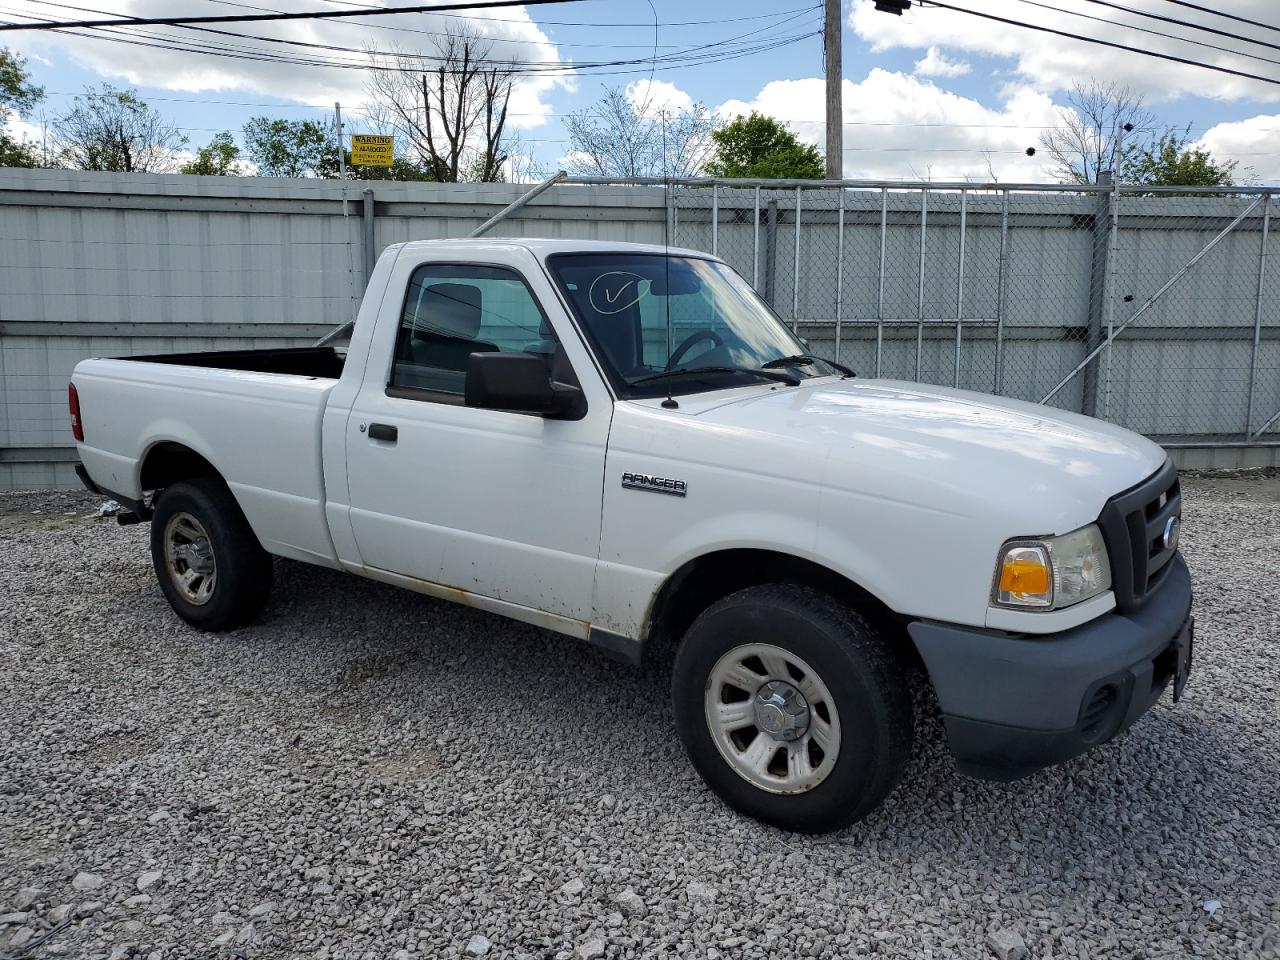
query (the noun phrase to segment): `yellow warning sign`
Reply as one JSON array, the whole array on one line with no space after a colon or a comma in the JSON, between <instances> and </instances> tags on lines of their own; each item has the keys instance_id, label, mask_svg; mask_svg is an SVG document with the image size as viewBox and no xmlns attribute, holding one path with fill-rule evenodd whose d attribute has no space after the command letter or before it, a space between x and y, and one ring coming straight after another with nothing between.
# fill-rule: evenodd
<instances>
[{"instance_id":1,"label":"yellow warning sign","mask_svg":"<svg viewBox=\"0 0 1280 960\"><path fill-rule=\"evenodd\" d=\"M393 164L394 142L394 136L352 134L351 139L351 161L354 165L377 166L389 167Z\"/></svg>"}]
</instances>

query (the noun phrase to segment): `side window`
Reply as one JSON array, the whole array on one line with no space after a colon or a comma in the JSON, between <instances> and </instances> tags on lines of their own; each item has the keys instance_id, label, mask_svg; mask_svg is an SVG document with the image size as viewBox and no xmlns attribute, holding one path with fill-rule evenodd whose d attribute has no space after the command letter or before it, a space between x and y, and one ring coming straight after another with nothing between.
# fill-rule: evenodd
<instances>
[{"instance_id":1,"label":"side window","mask_svg":"<svg viewBox=\"0 0 1280 960\"><path fill-rule=\"evenodd\" d=\"M549 374L560 352L553 331L528 287L516 272L500 267L458 264L424 264L411 275L404 304L390 386L426 390L462 397L469 355L478 352L522 352L540 356L547 362Z\"/></svg>"}]
</instances>

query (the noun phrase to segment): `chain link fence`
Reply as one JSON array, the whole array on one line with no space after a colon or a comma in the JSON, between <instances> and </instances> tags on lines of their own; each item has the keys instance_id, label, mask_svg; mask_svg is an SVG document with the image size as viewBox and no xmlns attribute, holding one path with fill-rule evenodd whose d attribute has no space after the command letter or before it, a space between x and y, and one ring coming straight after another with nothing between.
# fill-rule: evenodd
<instances>
[{"instance_id":1,"label":"chain link fence","mask_svg":"<svg viewBox=\"0 0 1280 960\"><path fill-rule=\"evenodd\" d=\"M861 373L991 392L1100 416L1182 449L1181 463L1222 466L1275 463L1280 449L1280 266L1267 261L1280 189L1157 190L1134 187L914 183L566 178L497 223L490 235L677 244L719 254L745 276L818 353L839 360ZM310 343L350 319L379 251L392 242L465 236L528 192L518 184L357 183L5 169L0 178L0 489L76 484L66 418L66 384L75 363L84 357Z\"/></svg>"},{"instance_id":2,"label":"chain link fence","mask_svg":"<svg viewBox=\"0 0 1280 960\"><path fill-rule=\"evenodd\" d=\"M1270 189L1174 190L1104 185L1079 187L907 184L755 183L688 180L667 185L670 240L675 245L714 252L742 272L817 354L852 365L859 373L1001 394L1101 417L1175 446L1248 445L1280 439L1280 280L1266 266L1276 200Z\"/></svg>"}]
</instances>

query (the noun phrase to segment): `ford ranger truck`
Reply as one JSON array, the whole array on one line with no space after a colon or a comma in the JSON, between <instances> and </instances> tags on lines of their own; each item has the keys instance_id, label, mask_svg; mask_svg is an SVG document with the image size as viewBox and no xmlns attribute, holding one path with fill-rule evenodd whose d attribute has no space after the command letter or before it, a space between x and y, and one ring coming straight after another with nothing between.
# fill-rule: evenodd
<instances>
[{"instance_id":1,"label":"ford ranger truck","mask_svg":"<svg viewBox=\"0 0 1280 960\"><path fill-rule=\"evenodd\" d=\"M861 378L810 353L740 276L718 258L690 250L600 242L483 239L398 243L379 258L345 351L327 347L89 359L77 364L68 393L83 482L126 506L125 522L147 521L158 584L177 614L199 630L228 630L256 618L268 602L274 556L342 570L561 632L633 663L660 637L677 641L671 684L675 722L693 765L711 789L742 813L796 831L831 831L866 816L895 788L914 745L908 671L924 669L960 769L983 778L1014 779L1114 739L1169 690L1179 697L1192 660L1191 582L1178 548L1181 503L1176 469L1156 443L1105 422L1025 402L915 383Z\"/></svg>"}]
</instances>

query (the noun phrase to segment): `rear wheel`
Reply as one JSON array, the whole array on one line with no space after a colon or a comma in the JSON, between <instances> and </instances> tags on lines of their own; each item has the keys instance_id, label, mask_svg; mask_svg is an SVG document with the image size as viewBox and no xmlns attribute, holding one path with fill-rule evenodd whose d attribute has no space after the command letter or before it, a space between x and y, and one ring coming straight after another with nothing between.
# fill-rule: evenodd
<instances>
[{"instance_id":1,"label":"rear wheel","mask_svg":"<svg viewBox=\"0 0 1280 960\"><path fill-rule=\"evenodd\" d=\"M904 677L884 642L857 612L815 589L782 584L748 588L712 605L692 624L677 653L673 681L673 703L678 729L698 773L721 798L744 814L800 833L828 831L853 823L877 807L899 781L912 747L912 710Z\"/></svg>"},{"instance_id":2,"label":"rear wheel","mask_svg":"<svg viewBox=\"0 0 1280 960\"><path fill-rule=\"evenodd\" d=\"M160 587L174 610L189 623L203 630L218 631L232 629L253 619L264 609L272 584L272 559L262 548L226 484L217 478L198 478L177 483L163 490L155 506L151 532L152 559Z\"/></svg>"}]
</instances>

